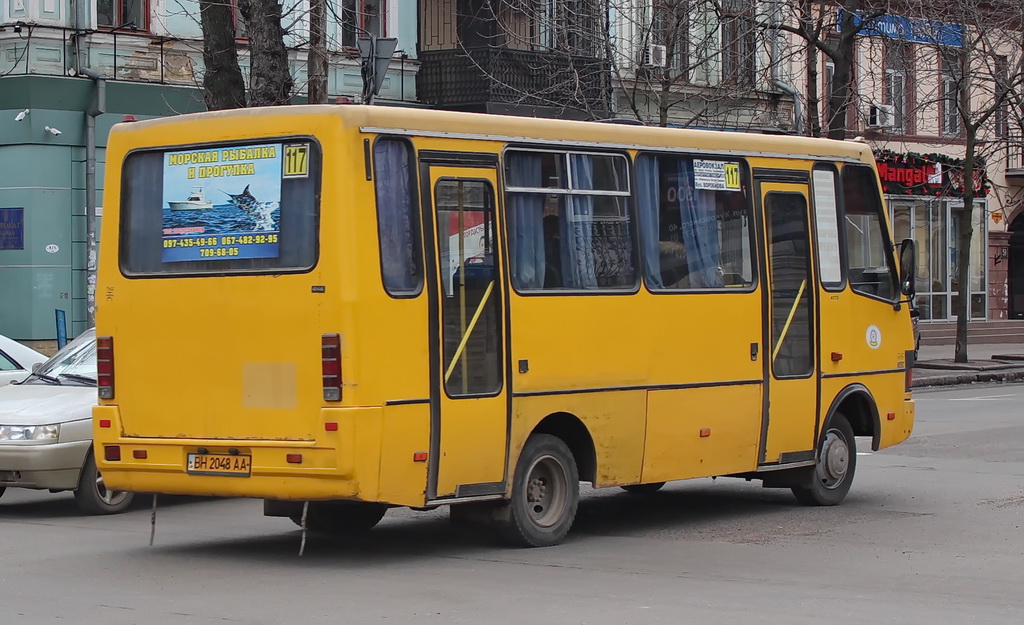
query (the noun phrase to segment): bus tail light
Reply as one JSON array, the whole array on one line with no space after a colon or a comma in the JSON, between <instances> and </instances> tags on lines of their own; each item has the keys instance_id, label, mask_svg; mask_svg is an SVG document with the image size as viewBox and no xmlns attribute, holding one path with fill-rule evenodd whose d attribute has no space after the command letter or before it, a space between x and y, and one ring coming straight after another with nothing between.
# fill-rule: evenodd
<instances>
[{"instance_id":1,"label":"bus tail light","mask_svg":"<svg viewBox=\"0 0 1024 625\"><path fill-rule=\"evenodd\" d=\"M324 401L340 401L342 397L341 357L340 334L322 334L322 363L323 397Z\"/></svg>"},{"instance_id":2,"label":"bus tail light","mask_svg":"<svg viewBox=\"0 0 1024 625\"><path fill-rule=\"evenodd\" d=\"M112 336L101 336L96 339L98 396L103 399L112 399L114 396L114 364L113 341Z\"/></svg>"}]
</instances>

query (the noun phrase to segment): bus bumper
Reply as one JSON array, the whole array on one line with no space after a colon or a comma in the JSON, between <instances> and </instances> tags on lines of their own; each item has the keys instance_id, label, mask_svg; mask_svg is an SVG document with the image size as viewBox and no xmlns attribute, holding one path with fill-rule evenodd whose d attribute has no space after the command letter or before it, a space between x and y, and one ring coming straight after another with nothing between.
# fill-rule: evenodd
<instances>
[{"instance_id":1,"label":"bus bumper","mask_svg":"<svg viewBox=\"0 0 1024 625\"><path fill-rule=\"evenodd\" d=\"M314 440L239 440L129 437L123 435L119 406L101 405L93 408L93 432L98 467L109 489L184 495L303 500L332 500L343 499L382 501L380 491L381 433L382 407L325 408L320 411L325 422L337 423L337 430L318 433ZM248 458L248 469L236 474L201 472L194 466L189 468L190 453L229 458ZM418 496L406 501L383 501L399 505L423 505L421 485ZM117 452L107 452L110 447L118 448Z\"/></svg>"},{"instance_id":2,"label":"bus bumper","mask_svg":"<svg viewBox=\"0 0 1024 625\"><path fill-rule=\"evenodd\" d=\"M902 403L902 412L898 412L882 415L881 435L877 450L895 445L905 440L911 435L915 420L915 403L913 399L907 397Z\"/></svg>"}]
</instances>

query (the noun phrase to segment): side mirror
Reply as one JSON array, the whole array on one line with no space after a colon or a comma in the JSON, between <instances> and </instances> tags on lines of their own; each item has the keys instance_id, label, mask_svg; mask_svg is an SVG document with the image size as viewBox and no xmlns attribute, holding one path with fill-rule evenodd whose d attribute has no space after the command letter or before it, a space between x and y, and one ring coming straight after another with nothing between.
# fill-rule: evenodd
<instances>
[{"instance_id":1,"label":"side mirror","mask_svg":"<svg viewBox=\"0 0 1024 625\"><path fill-rule=\"evenodd\" d=\"M42 367L43 363L39 362L35 363L31 366L31 372L33 373L37 373Z\"/></svg>"},{"instance_id":2,"label":"side mirror","mask_svg":"<svg viewBox=\"0 0 1024 625\"><path fill-rule=\"evenodd\" d=\"M915 272L917 265L917 253L915 240L910 239L905 239L901 242L900 249L900 291L912 301L916 293Z\"/></svg>"}]
</instances>

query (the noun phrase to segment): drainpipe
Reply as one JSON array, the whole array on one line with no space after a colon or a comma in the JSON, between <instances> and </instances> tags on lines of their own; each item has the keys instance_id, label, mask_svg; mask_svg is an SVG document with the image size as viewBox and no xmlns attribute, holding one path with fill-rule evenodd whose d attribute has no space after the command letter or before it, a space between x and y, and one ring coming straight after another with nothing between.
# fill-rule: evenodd
<instances>
[{"instance_id":1,"label":"drainpipe","mask_svg":"<svg viewBox=\"0 0 1024 625\"><path fill-rule=\"evenodd\" d=\"M779 58L781 54L781 48L779 40L781 34L779 30L773 26L771 40L771 82L774 87L793 97L794 106L795 128L797 135L804 135L801 95L798 90L781 79L779 68ZM777 2L773 4L771 22L775 26L781 23L780 10L780 4Z\"/></svg>"},{"instance_id":2,"label":"drainpipe","mask_svg":"<svg viewBox=\"0 0 1024 625\"><path fill-rule=\"evenodd\" d=\"M96 118L106 111L106 77L87 67L80 67L78 73L92 79L96 86L95 100L86 112L86 214L87 260L86 273L87 285L87 327L95 326L97 267L98 249L97 251L96 193Z\"/></svg>"}]
</instances>

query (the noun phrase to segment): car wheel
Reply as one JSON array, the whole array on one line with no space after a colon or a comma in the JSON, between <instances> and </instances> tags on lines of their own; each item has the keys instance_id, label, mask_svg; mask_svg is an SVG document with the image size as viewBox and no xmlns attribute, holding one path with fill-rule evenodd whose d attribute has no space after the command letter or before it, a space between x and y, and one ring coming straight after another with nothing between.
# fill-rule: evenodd
<instances>
[{"instance_id":1,"label":"car wheel","mask_svg":"<svg viewBox=\"0 0 1024 625\"><path fill-rule=\"evenodd\" d=\"M85 514L98 515L116 514L124 511L131 503L134 493L126 491L117 491L108 489L105 485L102 476L98 470L91 449L83 467L77 489L74 493L77 505Z\"/></svg>"},{"instance_id":2,"label":"car wheel","mask_svg":"<svg viewBox=\"0 0 1024 625\"><path fill-rule=\"evenodd\" d=\"M309 502L306 521L307 529L319 532L341 535L350 534L358 534L367 532L377 525L386 513L387 508L385 504L370 502L346 501L334 502ZM301 515L290 516L293 522L301 527L302 521Z\"/></svg>"},{"instance_id":3,"label":"car wheel","mask_svg":"<svg viewBox=\"0 0 1024 625\"><path fill-rule=\"evenodd\" d=\"M844 415L836 413L832 419L822 438L817 464L808 475L804 485L793 487L792 492L800 502L806 505L823 506L831 506L839 504L845 497L851 488L856 466L856 448L853 430Z\"/></svg>"},{"instance_id":4,"label":"car wheel","mask_svg":"<svg viewBox=\"0 0 1024 625\"><path fill-rule=\"evenodd\" d=\"M654 482L656 483L639 484L629 485L620 487L623 490L632 494L650 494L659 491L665 484L665 482Z\"/></svg>"},{"instance_id":5,"label":"car wheel","mask_svg":"<svg viewBox=\"0 0 1024 625\"><path fill-rule=\"evenodd\" d=\"M579 498L579 477L576 462L567 445L560 438L545 434L534 434L527 440L517 464L513 483L511 499L505 504L505 510L498 514L500 531L505 540L516 546L533 547L549 546L561 542L570 530L576 514Z\"/></svg>"}]
</instances>

